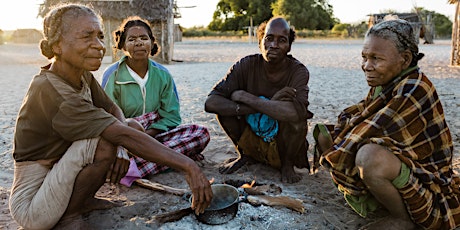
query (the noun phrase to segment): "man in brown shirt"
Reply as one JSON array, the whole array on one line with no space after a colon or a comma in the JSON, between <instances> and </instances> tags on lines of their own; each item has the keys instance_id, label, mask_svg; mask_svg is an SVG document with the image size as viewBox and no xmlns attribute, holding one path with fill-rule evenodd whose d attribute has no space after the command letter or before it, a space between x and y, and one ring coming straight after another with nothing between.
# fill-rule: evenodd
<instances>
[{"instance_id":1,"label":"man in brown shirt","mask_svg":"<svg viewBox=\"0 0 460 230\"><path fill-rule=\"evenodd\" d=\"M213 89L205 102L205 111L217 114L218 121L236 146L239 156L236 160L232 160L219 169L221 173L232 173L243 165L250 159L265 163L281 170L282 181L290 183L298 182L302 177L294 171L294 166L301 168L308 167L306 135L307 131L306 121L314 115L308 109L308 87L309 73L307 68L300 62L288 53L295 38L295 32L282 17L272 18L267 24L262 24L259 28L258 35L261 54L250 55L243 58L232 66L225 77Z\"/></svg>"}]
</instances>

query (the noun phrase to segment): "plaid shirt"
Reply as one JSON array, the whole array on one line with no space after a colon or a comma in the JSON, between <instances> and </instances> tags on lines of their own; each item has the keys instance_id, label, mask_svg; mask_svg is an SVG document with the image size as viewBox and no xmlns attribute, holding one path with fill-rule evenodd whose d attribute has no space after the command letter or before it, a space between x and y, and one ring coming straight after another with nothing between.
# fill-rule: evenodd
<instances>
[{"instance_id":1,"label":"plaid shirt","mask_svg":"<svg viewBox=\"0 0 460 230\"><path fill-rule=\"evenodd\" d=\"M425 75L416 68L407 74L396 78L374 98L375 86L371 89L365 100L344 110L339 116L339 120L335 130L334 146L321 157L321 164L330 169L333 180L345 194L357 196L368 193L366 187L359 177L357 168L355 164L355 157L359 148L366 143L375 143L386 147L411 169L416 182L422 186L423 190L417 192L430 194L426 196L416 196L409 190L400 192L415 222L429 228L452 228L460 223L460 209L458 197L460 180L452 170L453 143L449 129L445 121L443 109L434 86Z\"/></svg>"}]
</instances>

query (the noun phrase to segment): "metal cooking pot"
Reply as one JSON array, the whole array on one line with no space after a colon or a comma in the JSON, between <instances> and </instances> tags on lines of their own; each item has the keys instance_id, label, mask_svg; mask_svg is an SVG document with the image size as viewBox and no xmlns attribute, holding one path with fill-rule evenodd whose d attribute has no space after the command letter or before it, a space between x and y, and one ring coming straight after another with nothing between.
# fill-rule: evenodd
<instances>
[{"instance_id":1,"label":"metal cooking pot","mask_svg":"<svg viewBox=\"0 0 460 230\"><path fill-rule=\"evenodd\" d=\"M213 198L209 207L202 213L198 215L195 214L196 218L201 222L207 224L213 225L217 225L225 223L229 221L235 217L238 210L239 198L239 194L238 190L234 187L230 185L224 184L213 184L211 186L213 193ZM189 201L192 202L192 196Z\"/></svg>"}]
</instances>

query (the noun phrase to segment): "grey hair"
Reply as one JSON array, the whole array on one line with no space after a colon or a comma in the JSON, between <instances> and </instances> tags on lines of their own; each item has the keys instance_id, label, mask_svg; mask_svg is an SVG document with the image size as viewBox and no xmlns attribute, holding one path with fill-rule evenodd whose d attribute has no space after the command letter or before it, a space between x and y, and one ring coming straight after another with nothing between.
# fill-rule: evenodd
<instances>
[{"instance_id":1,"label":"grey hair","mask_svg":"<svg viewBox=\"0 0 460 230\"><path fill-rule=\"evenodd\" d=\"M52 10L48 12L44 19L43 26L43 32L44 38L40 42L40 49L42 54L49 59L53 58L55 55L54 51L52 50L52 46L58 42L59 42L63 34L64 34L68 31L69 27L66 23L65 17L70 17L71 19L75 19L82 15L91 15L96 17L102 22L101 18L93 9L88 6L79 4L64 4L55 6Z\"/></svg>"},{"instance_id":2,"label":"grey hair","mask_svg":"<svg viewBox=\"0 0 460 230\"><path fill-rule=\"evenodd\" d=\"M383 21L371 27L367 32L365 37L373 36L384 39L392 41L399 52L402 52L408 50L412 53L412 60L410 64L411 67L417 65L419 60L423 58L424 54L419 52L418 43L414 34L413 29L410 23L405 20L399 19L390 19L392 20Z\"/></svg>"}]
</instances>

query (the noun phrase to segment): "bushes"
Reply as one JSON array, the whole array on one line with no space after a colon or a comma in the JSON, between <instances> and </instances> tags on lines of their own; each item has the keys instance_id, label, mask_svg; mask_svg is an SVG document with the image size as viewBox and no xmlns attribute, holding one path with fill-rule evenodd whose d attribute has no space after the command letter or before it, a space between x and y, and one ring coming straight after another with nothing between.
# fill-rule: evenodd
<instances>
[{"instance_id":1,"label":"bushes","mask_svg":"<svg viewBox=\"0 0 460 230\"><path fill-rule=\"evenodd\" d=\"M212 31L206 28L202 27L191 27L193 28L189 28L183 29L183 36L186 37L216 37L235 36L248 36L246 35L248 34L243 31L223 31L225 32L219 31Z\"/></svg>"}]
</instances>

